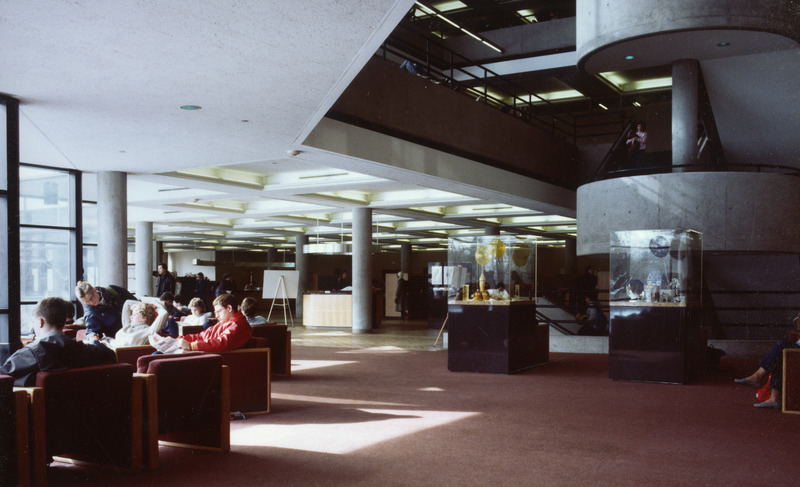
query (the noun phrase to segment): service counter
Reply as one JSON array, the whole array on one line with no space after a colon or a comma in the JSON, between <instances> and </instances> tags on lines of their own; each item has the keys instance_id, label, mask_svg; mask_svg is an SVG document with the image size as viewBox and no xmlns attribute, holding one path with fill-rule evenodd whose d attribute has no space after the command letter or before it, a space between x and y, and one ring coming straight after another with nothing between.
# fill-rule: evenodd
<instances>
[{"instance_id":1,"label":"service counter","mask_svg":"<svg viewBox=\"0 0 800 487\"><path fill-rule=\"evenodd\" d=\"M353 320L352 317L352 293L309 293L303 295L303 326L307 327L344 328L351 329Z\"/></svg>"},{"instance_id":2,"label":"service counter","mask_svg":"<svg viewBox=\"0 0 800 487\"><path fill-rule=\"evenodd\" d=\"M549 360L549 326L539 325L536 316L535 302L528 300L523 301L455 301L449 303L447 323L448 331L448 367L450 371L512 374L537 365L545 363Z\"/></svg>"}]
</instances>

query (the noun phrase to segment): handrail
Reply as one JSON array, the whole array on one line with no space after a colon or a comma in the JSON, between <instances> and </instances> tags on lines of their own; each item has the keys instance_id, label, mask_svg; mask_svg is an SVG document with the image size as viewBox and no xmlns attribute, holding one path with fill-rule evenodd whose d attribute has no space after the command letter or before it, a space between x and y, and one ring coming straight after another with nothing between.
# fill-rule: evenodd
<instances>
[{"instance_id":1,"label":"handrail","mask_svg":"<svg viewBox=\"0 0 800 487\"><path fill-rule=\"evenodd\" d=\"M757 164L735 163L727 163L724 168L702 164L690 164L659 166L653 166L629 169L614 170L598 174L584 180L582 184L622 177L645 175L673 173L675 168L682 169L687 172L777 172L785 175L794 176L800 176L800 168L790 166L774 164ZM749 168L749 170L733 171L732 168ZM772 171L765 171L768 169Z\"/></svg>"},{"instance_id":2,"label":"handrail","mask_svg":"<svg viewBox=\"0 0 800 487\"><path fill-rule=\"evenodd\" d=\"M435 74L438 78L433 79L471 97L475 96L485 104L510 109L518 118L553 134L559 133L571 139L573 145L577 136L576 117L567 113L559 113L553 103L537 94L529 91L490 69L459 54L440 43L414 31L402 23L397 26L414 36L425 40L424 52L414 53L422 49L418 46L414 45L400 38L398 34L392 33L383 44L381 57L387 61L387 51L403 60L411 58L426 67L428 75ZM462 84L455 79L456 72L482 85L482 90L470 87L462 89ZM506 103L503 99L490 93L488 88L510 100L511 104ZM500 88L497 83L489 83L490 75L493 80L501 81L505 88ZM432 46L442 52L442 57L437 57L432 51ZM482 71L483 76L475 75L474 70ZM543 109L545 113L537 114L533 111Z\"/></svg>"},{"instance_id":3,"label":"handrail","mask_svg":"<svg viewBox=\"0 0 800 487\"><path fill-rule=\"evenodd\" d=\"M631 129L633 125L633 118L631 117L628 121L623 130L609 149L598 167L594 172L595 179L597 176L606 165L609 161L614 153L616 153L620 144L627 136Z\"/></svg>"}]
</instances>

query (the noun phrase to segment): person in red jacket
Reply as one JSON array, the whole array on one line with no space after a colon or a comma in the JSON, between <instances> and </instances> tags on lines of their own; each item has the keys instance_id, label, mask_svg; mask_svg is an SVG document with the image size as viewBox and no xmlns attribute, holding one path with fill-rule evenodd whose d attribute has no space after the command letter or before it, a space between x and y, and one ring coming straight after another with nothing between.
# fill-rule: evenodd
<instances>
[{"instance_id":1,"label":"person in red jacket","mask_svg":"<svg viewBox=\"0 0 800 487\"><path fill-rule=\"evenodd\" d=\"M186 335L178 338L176 345L184 351L203 351L220 353L242 347L250 338L252 334L252 329L244 315L238 311L238 304L235 297L229 294L222 294L215 299L213 303L216 316L218 320L217 324L204 330L200 333Z\"/></svg>"}]
</instances>

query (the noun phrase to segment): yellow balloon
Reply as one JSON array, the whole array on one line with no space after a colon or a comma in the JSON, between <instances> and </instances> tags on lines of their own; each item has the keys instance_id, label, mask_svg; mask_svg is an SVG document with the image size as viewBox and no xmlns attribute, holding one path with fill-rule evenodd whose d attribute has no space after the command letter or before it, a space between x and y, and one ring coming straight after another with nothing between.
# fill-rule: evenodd
<instances>
[{"instance_id":1,"label":"yellow balloon","mask_svg":"<svg viewBox=\"0 0 800 487\"><path fill-rule=\"evenodd\" d=\"M491 260L491 256L492 252L489 247L485 246L479 246L476 251L475 258L477 263L483 266L488 264Z\"/></svg>"},{"instance_id":2,"label":"yellow balloon","mask_svg":"<svg viewBox=\"0 0 800 487\"><path fill-rule=\"evenodd\" d=\"M503 257L505 253L505 245L500 239L496 239L490 242L490 247L492 247L494 255L499 258Z\"/></svg>"}]
</instances>

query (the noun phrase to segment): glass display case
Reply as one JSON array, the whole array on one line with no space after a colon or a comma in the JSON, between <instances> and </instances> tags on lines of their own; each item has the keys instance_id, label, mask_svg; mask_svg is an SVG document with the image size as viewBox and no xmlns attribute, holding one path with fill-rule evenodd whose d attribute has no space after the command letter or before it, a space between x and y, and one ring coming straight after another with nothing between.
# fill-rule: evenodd
<instances>
[{"instance_id":1,"label":"glass display case","mask_svg":"<svg viewBox=\"0 0 800 487\"><path fill-rule=\"evenodd\" d=\"M611 379L673 383L687 383L696 378L702 369L706 345L700 326L702 275L702 233L690 230L640 230L611 232L609 267L610 272L609 303L611 322L609 334L609 374Z\"/></svg>"},{"instance_id":2,"label":"glass display case","mask_svg":"<svg viewBox=\"0 0 800 487\"><path fill-rule=\"evenodd\" d=\"M510 374L549 361L549 327L538 323L534 297L536 288L536 241L512 236L479 236L449 239L448 264L442 270L442 285L448 289L448 311L446 322L449 331L448 370Z\"/></svg>"},{"instance_id":3,"label":"glass display case","mask_svg":"<svg viewBox=\"0 0 800 487\"><path fill-rule=\"evenodd\" d=\"M448 264L444 271L443 282L448 284L448 302L461 301L477 302L528 299L535 293L536 281L536 241L514 236L478 236L476 237L455 237L449 239L448 250Z\"/></svg>"},{"instance_id":4,"label":"glass display case","mask_svg":"<svg viewBox=\"0 0 800 487\"><path fill-rule=\"evenodd\" d=\"M625 301L641 304L672 303L682 305L689 303L699 303L702 278L702 233L690 230L641 230L615 232L611 234L609 267L610 273L609 301Z\"/></svg>"}]
</instances>

